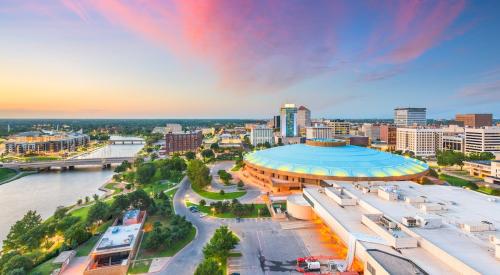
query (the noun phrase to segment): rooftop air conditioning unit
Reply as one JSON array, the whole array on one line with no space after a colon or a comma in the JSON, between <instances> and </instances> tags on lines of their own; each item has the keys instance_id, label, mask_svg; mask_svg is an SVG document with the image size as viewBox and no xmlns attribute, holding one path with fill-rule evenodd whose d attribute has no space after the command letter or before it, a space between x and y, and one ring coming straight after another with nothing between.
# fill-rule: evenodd
<instances>
[{"instance_id":1,"label":"rooftop air conditioning unit","mask_svg":"<svg viewBox=\"0 0 500 275\"><path fill-rule=\"evenodd\" d=\"M402 218L402 222L405 226L410 227L416 227L417 225L417 221L414 217L408 216Z\"/></svg>"}]
</instances>

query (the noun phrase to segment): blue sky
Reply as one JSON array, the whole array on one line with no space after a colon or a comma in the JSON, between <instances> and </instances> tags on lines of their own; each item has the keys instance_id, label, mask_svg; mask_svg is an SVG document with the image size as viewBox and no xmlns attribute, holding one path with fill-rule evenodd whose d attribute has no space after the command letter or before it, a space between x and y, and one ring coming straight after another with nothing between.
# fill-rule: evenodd
<instances>
[{"instance_id":1,"label":"blue sky","mask_svg":"<svg viewBox=\"0 0 500 275\"><path fill-rule=\"evenodd\" d=\"M0 3L0 59L0 117L35 117L216 118L265 118L276 114L281 103L290 102L310 107L313 117L365 118L391 118L393 107L402 106L427 107L430 118L451 118L457 113L493 113L497 119L500 114L500 35L499 1L316 1L312 4L301 1L124 1L66 0L46 2L5 0Z\"/></svg>"}]
</instances>

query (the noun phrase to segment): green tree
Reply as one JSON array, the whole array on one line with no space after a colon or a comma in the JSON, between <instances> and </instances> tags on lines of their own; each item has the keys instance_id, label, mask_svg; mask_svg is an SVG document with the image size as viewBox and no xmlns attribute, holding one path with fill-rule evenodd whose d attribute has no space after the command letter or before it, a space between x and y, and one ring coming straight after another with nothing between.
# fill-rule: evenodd
<instances>
[{"instance_id":1,"label":"green tree","mask_svg":"<svg viewBox=\"0 0 500 275\"><path fill-rule=\"evenodd\" d=\"M120 164L120 165L115 168L114 172L117 173L125 172L126 171L132 167L132 164L130 163L126 160L124 161Z\"/></svg>"},{"instance_id":2,"label":"green tree","mask_svg":"<svg viewBox=\"0 0 500 275\"><path fill-rule=\"evenodd\" d=\"M215 157L215 155L213 151L214 150L208 149L206 149L201 152L201 156L206 160L211 159Z\"/></svg>"},{"instance_id":3,"label":"green tree","mask_svg":"<svg viewBox=\"0 0 500 275\"><path fill-rule=\"evenodd\" d=\"M224 274L220 266L219 262L212 258L207 258L209 259L204 259L203 262L198 265L195 271L194 275L220 275Z\"/></svg>"},{"instance_id":4,"label":"green tree","mask_svg":"<svg viewBox=\"0 0 500 275\"><path fill-rule=\"evenodd\" d=\"M211 180L210 171L208 167L200 160L191 160L187 168L187 175L189 179L195 188L202 188L210 184Z\"/></svg>"},{"instance_id":5,"label":"green tree","mask_svg":"<svg viewBox=\"0 0 500 275\"><path fill-rule=\"evenodd\" d=\"M207 245L203 249L203 251L205 258L214 258L220 262L225 262L229 255L229 251L234 248L239 241L237 237L233 233L233 232L229 230L227 226L222 226L216 230L213 236Z\"/></svg>"},{"instance_id":6,"label":"green tree","mask_svg":"<svg viewBox=\"0 0 500 275\"><path fill-rule=\"evenodd\" d=\"M136 175L136 181L142 184L145 184L150 182L155 174L156 170L156 168L154 164L150 163L144 163L137 168Z\"/></svg>"},{"instance_id":7,"label":"green tree","mask_svg":"<svg viewBox=\"0 0 500 275\"><path fill-rule=\"evenodd\" d=\"M192 160L196 158L196 154L194 152L190 151L189 151L187 152L186 152L185 156L187 160Z\"/></svg>"},{"instance_id":8,"label":"green tree","mask_svg":"<svg viewBox=\"0 0 500 275\"><path fill-rule=\"evenodd\" d=\"M124 195L122 194L114 197L114 200L110 207L112 212L113 216L117 216L121 214L124 211L128 209L130 205L130 201L128 195Z\"/></svg>"},{"instance_id":9,"label":"green tree","mask_svg":"<svg viewBox=\"0 0 500 275\"><path fill-rule=\"evenodd\" d=\"M144 210L148 210L153 203L153 201L150 197L143 189L139 189L128 194L128 198L131 206L134 208Z\"/></svg>"},{"instance_id":10,"label":"green tree","mask_svg":"<svg viewBox=\"0 0 500 275\"><path fill-rule=\"evenodd\" d=\"M219 150L220 148L218 143L216 141L214 144L213 142L210 146L210 150L211 149L215 151Z\"/></svg>"},{"instance_id":11,"label":"green tree","mask_svg":"<svg viewBox=\"0 0 500 275\"><path fill-rule=\"evenodd\" d=\"M2 274L9 274L7 273L16 269L22 269L25 271L27 271L31 269L33 265L32 261L29 257L21 255L16 255L12 257L3 265L2 270Z\"/></svg>"},{"instance_id":12,"label":"green tree","mask_svg":"<svg viewBox=\"0 0 500 275\"><path fill-rule=\"evenodd\" d=\"M200 207L201 206L205 206L206 205L206 201L203 199L202 198L199 202Z\"/></svg>"},{"instance_id":13,"label":"green tree","mask_svg":"<svg viewBox=\"0 0 500 275\"><path fill-rule=\"evenodd\" d=\"M26 241L28 238L27 233L31 231L40 225L42 221L41 216L35 211L30 210L25 214L23 218L15 223L11 228L6 238L3 243L3 252L7 252L11 250L20 249L26 249L27 244Z\"/></svg>"},{"instance_id":14,"label":"green tree","mask_svg":"<svg viewBox=\"0 0 500 275\"><path fill-rule=\"evenodd\" d=\"M87 222L89 225L94 223L97 222L103 221L107 219L109 214L109 208L107 204L101 201L97 201L89 210L87 217Z\"/></svg>"},{"instance_id":15,"label":"green tree","mask_svg":"<svg viewBox=\"0 0 500 275\"><path fill-rule=\"evenodd\" d=\"M232 175L224 170L220 170L219 169L218 174L222 182L227 185L227 183L228 185L231 179L232 181Z\"/></svg>"},{"instance_id":16,"label":"green tree","mask_svg":"<svg viewBox=\"0 0 500 275\"><path fill-rule=\"evenodd\" d=\"M67 244L80 244L84 242L89 239L91 235L86 229L86 227L84 223L78 223L76 224L75 224L65 231L64 232L64 237Z\"/></svg>"}]
</instances>

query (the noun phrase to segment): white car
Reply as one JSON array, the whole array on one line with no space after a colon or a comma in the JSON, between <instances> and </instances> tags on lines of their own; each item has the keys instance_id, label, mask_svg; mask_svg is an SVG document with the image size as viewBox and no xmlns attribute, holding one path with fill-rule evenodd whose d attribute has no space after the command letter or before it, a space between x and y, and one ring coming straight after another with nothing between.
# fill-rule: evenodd
<instances>
[{"instance_id":1,"label":"white car","mask_svg":"<svg viewBox=\"0 0 500 275\"><path fill-rule=\"evenodd\" d=\"M207 214L205 213L200 213L200 218L203 218L207 216Z\"/></svg>"}]
</instances>

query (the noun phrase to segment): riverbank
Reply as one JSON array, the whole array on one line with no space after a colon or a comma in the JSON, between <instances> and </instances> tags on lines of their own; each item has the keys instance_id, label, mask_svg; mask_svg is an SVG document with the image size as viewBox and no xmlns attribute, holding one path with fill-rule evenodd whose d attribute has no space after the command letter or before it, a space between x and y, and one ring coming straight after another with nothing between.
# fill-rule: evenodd
<instances>
[{"instance_id":1,"label":"riverbank","mask_svg":"<svg viewBox=\"0 0 500 275\"><path fill-rule=\"evenodd\" d=\"M29 175L39 173L36 171L24 171L18 172L14 170L6 168L0 168L1 169L5 169L14 171L14 172L13 176L4 177L2 181L1 176L0 178L0 185L2 185L16 180Z\"/></svg>"}]
</instances>

